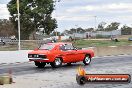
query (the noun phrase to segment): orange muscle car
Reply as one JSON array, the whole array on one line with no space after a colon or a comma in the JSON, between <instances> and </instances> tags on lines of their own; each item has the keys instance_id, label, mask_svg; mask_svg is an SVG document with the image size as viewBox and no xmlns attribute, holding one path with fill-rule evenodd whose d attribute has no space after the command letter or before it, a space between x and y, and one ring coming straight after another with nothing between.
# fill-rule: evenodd
<instances>
[{"instance_id":1,"label":"orange muscle car","mask_svg":"<svg viewBox=\"0 0 132 88\"><path fill-rule=\"evenodd\" d=\"M86 65L90 64L91 60L91 59L94 55L94 54L93 50L84 50L75 48L72 44L73 43L66 43L61 42L57 43L49 43L42 45L37 49L33 50L33 51L28 53L28 57L30 61L34 61L35 65L40 68L44 67L46 64L50 64L53 68L59 67L63 64L61 63L67 63L69 65L72 63L83 61L84 64Z\"/></svg>"}]
</instances>

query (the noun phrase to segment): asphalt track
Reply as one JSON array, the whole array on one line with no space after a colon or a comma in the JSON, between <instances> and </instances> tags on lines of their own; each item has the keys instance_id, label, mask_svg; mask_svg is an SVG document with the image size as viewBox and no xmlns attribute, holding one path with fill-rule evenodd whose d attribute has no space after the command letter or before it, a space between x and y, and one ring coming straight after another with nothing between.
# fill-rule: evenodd
<instances>
[{"instance_id":1,"label":"asphalt track","mask_svg":"<svg viewBox=\"0 0 132 88\"><path fill-rule=\"evenodd\" d=\"M71 66L68 66L64 64L62 67L55 69L54 69L50 67L52 66L48 65L44 68L38 69L40 68L35 67L33 62L21 63L4 65L0 65L0 74L4 74L9 72L10 68L12 70L12 74L16 76L19 76L27 74L44 73L46 72L51 73L56 72L56 74L60 72L61 72L61 74L65 73L65 71L69 71L69 72L73 70L77 69L77 67L81 65L84 66L85 69L88 73L109 73L107 74L112 73L117 73L128 74L132 75L132 56L109 56L107 57L99 57L93 58L91 64L87 66L86 65L85 67L82 62L72 64ZM132 88L132 83L128 84L86 84L83 86L81 86L77 84L75 82L71 83L70 83L66 85L63 85L63 82L59 87L59 85L55 87L58 88L69 88L67 87L72 88L82 88L80 87L85 88Z\"/></svg>"}]
</instances>

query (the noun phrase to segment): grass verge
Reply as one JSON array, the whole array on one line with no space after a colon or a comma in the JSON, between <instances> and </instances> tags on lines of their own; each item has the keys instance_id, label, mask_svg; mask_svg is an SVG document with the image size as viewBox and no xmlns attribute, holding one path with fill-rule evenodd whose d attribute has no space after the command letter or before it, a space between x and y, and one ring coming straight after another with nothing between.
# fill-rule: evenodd
<instances>
[{"instance_id":1,"label":"grass verge","mask_svg":"<svg viewBox=\"0 0 132 88\"><path fill-rule=\"evenodd\" d=\"M108 46L125 46L132 45L132 41L128 41L127 39L120 39L119 42L115 42L110 40L102 39L97 39L89 40L85 40L81 39L83 40L76 40L74 43L74 45L80 48L89 47L93 47ZM21 42L21 49L24 50L32 50L36 48L40 45L38 42L32 41L29 42L25 41L26 42ZM15 45L8 45L2 46L1 44L0 48L0 51L11 51L18 50L18 45L17 44Z\"/></svg>"},{"instance_id":2,"label":"grass verge","mask_svg":"<svg viewBox=\"0 0 132 88\"><path fill-rule=\"evenodd\" d=\"M106 46L123 46L132 45L132 41L128 41L127 39L122 39L120 40L118 41L120 42L117 42L109 40L76 40L74 44L76 46L81 48L86 47L93 47Z\"/></svg>"}]
</instances>

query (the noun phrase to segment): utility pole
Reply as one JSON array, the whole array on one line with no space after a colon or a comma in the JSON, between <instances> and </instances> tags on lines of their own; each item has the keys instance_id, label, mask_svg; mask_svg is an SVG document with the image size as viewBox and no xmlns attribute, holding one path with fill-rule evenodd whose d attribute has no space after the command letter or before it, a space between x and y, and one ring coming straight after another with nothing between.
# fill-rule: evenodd
<instances>
[{"instance_id":1,"label":"utility pole","mask_svg":"<svg viewBox=\"0 0 132 88\"><path fill-rule=\"evenodd\" d=\"M131 36L132 34L132 27L131 29ZM131 25L132 25L132 24L131 23Z\"/></svg>"},{"instance_id":2,"label":"utility pole","mask_svg":"<svg viewBox=\"0 0 132 88\"><path fill-rule=\"evenodd\" d=\"M95 26L94 31L98 30L97 29L96 26L97 20L97 16L94 16L95 20ZM95 38L96 40L96 36L95 34Z\"/></svg>"},{"instance_id":3,"label":"utility pole","mask_svg":"<svg viewBox=\"0 0 132 88\"><path fill-rule=\"evenodd\" d=\"M17 5L18 17L18 35L19 39L18 46L18 50L21 50L21 46L20 39L20 19L19 6L19 0L17 0Z\"/></svg>"},{"instance_id":4,"label":"utility pole","mask_svg":"<svg viewBox=\"0 0 132 88\"><path fill-rule=\"evenodd\" d=\"M78 25L74 25L76 26L76 35L78 32L77 30L78 26Z\"/></svg>"},{"instance_id":5,"label":"utility pole","mask_svg":"<svg viewBox=\"0 0 132 88\"><path fill-rule=\"evenodd\" d=\"M94 16L95 20L95 30L96 30L97 18L97 16Z\"/></svg>"},{"instance_id":6,"label":"utility pole","mask_svg":"<svg viewBox=\"0 0 132 88\"><path fill-rule=\"evenodd\" d=\"M56 0L54 1L55 3L55 11L57 8L56 9L57 2L59 2L62 0ZM57 34L57 28L55 31L55 36L59 36ZM57 15L56 14L56 16L57 16Z\"/></svg>"},{"instance_id":7,"label":"utility pole","mask_svg":"<svg viewBox=\"0 0 132 88\"><path fill-rule=\"evenodd\" d=\"M75 25L75 29L76 27L74 37L76 41L77 34L78 32L77 31L78 25Z\"/></svg>"}]
</instances>

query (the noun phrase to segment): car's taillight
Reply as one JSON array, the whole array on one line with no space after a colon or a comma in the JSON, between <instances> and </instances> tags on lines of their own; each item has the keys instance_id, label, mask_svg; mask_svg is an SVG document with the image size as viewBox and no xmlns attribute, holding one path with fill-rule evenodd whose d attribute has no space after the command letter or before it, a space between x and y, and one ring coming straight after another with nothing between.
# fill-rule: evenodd
<instances>
[{"instance_id":1,"label":"car's taillight","mask_svg":"<svg viewBox=\"0 0 132 88\"><path fill-rule=\"evenodd\" d=\"M47 56L42 54L28 54L28 58L47 58Z\"/></svg>"},{"instance_id":2,"label":"car's taillight","mask_svg":"<svg viewBox=\"0 0 132 88\"><path fill-rule=\"evenodd\" d=\"M37 54L28 54L28 58L39 58L39 55Z\"/></svg>"},{"instance_id":3,"label":"car's taillight","mask_svg":"<svg viewBox=\"0 0 132 88\"><path fill-rule=\"evenodd\" d=\"M28 54L28 58L32 58L34 56L32 54Z\"/></svg>"}]
</instances>

